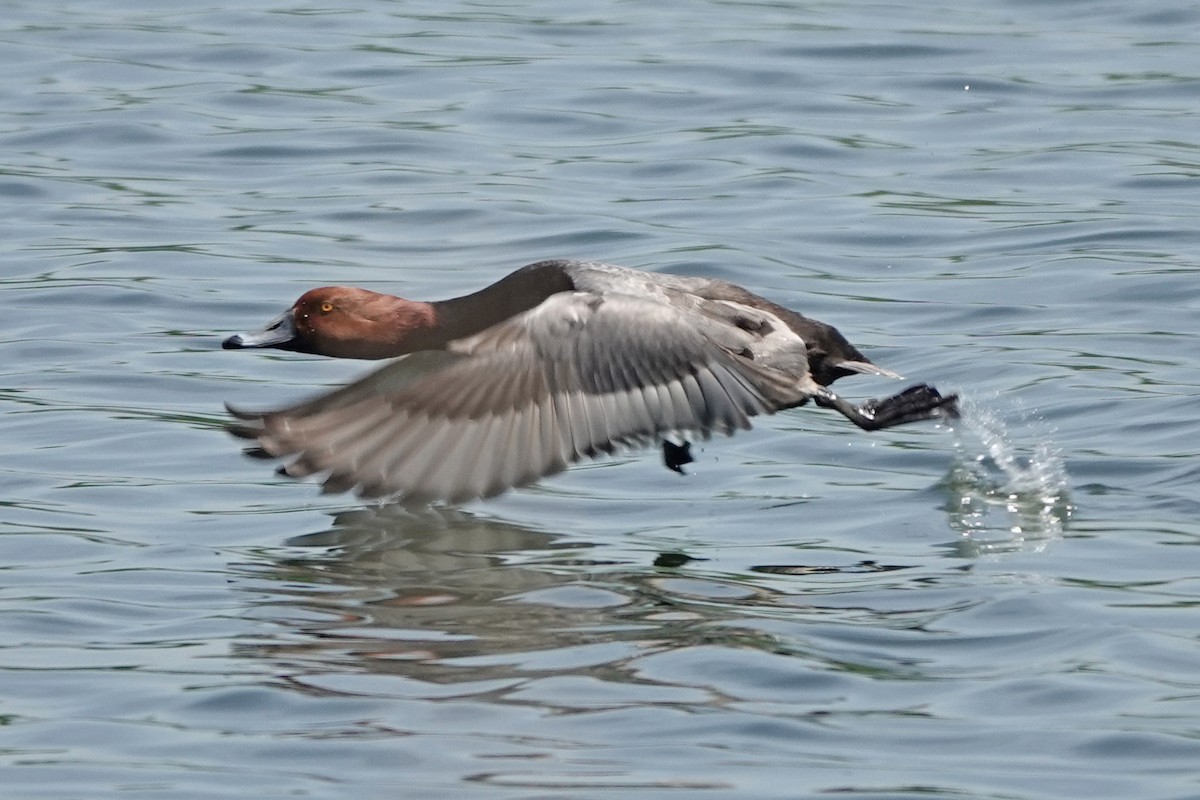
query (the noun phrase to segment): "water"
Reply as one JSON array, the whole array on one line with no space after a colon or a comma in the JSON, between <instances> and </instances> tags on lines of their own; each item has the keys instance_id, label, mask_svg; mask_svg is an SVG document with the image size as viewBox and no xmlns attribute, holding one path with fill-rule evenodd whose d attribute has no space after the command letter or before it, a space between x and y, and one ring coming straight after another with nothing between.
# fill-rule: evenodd
<instances>
[{"instance_id":1,"label":"water","mask_svg":"<svg viewBox=\"0 0 1200 800\"><path fill-rule=\"evenodd\" d=\"M1198 641L1197 360L1190 338L1199 305L1197 8L1159 3L788 4L784 3L351 3L340 7L250 3L218 7L145 2L6 3L0 38L1 229L0 459L0 770L7 797L613 798L722 797L1200 798L1200 645ZM363 373L365 365L283 354L220 351L220 336L267 321L307 287L340 281L430 299L471 290L526 262L560 255L728 278L837 325L880 364L962 394L969 413L953 430L925 424L865 436L831 413L802 408L701 447L689 478L664 471L653 453L620 455L491 502L424 512L365 506L275 478L222 432L224 400L268 406ZM895 391L894 382L860 377L842 391L861 398Z\"/></svg>"},{"instance_id":2,"label":"water","mask_svg":"<svg viewBox=\"0 0 1200 800\"><path fill-rule=\"evenodd\" d=\"M1036 542L1061 537L1074 509L1070 496L1070 485L1061 453L1046 431L1031 428L1016 437L996 412L972 399L962 401L962 417L954 426L962 434L957 442L956 462L946 483L950 498L947 508L951 525L963 535L962 546L974 554L1032 546Z\"/></svg>"}]
</instances>

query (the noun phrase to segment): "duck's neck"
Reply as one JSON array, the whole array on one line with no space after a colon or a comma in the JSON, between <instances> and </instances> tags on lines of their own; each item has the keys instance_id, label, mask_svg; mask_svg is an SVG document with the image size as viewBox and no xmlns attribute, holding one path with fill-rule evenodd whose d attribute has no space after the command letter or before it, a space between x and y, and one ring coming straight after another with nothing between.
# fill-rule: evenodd
<instances>
[{"instance_id":1,"label":"duck's neck","mask_svg":"<svg viewBox=\"0 0 1200 800\"><path fill-rule=\"evenodd\" d=\"M555 293L574 290L574 284L561 261L544 261L525 266L483 289L465 296L430 303L436 322L437 337L442 344L473 335L535 307Z\"/></svg>"}]
</instances>

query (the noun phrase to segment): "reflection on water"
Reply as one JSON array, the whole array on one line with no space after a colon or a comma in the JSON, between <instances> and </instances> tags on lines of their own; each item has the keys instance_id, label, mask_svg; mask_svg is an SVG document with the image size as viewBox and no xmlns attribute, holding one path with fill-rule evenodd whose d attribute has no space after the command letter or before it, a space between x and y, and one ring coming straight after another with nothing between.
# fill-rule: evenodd
<instances>
[{"instance_id":1,"label":"reflection on water","mask_svg":"<svg viewBox=\"0 0 1200 800\"><path fill-rule=\"evenodd\" d=\"M958 582L961 573L935 558L931 566L876 562L817 543L796 544L793 563L751 564L736 572L720 571L706 560L677 552L608 555L610 547L451 509L416 512L396 504L337 514L329 530L291 538L288 553L262 565L242 565L234 570L245 578L242 588L261 597L254 614L277 625L278 635L237 645L238 655L269 661L295 684L306 685L313 666L397 676L437 686L512 679L546 672L585 673L606 683L643 684L629 675L631 661L652 654L703 646L776 653L795 649L767 621L777 620L920 626L948 611L938 603L894 605L888 594L896 589ZM845 663L852 657L807 653L812 660ZM578 701L565 696L556 700L569 707ZM486 683L486 692L500 691L498 684ZM887 669L875 660L871 670Z\"/></svg>"},{"instance_id":2,"label":"reflection on water","mask_svg":"<svg viewBox=\"0 0 1200 800\"><path fill-rule=\"evenodd\" d=\"M388 671L400 660L443 666L478 654L534 650L542 646L547 631L587 623L587 610L626 602L600 590L566 589L577 581L574 575L537 565L536 561L552 559L560 565L586 566L586 559L574 557L587 546L552 535L450 509L413 511L399 504L339 513L328 531L294 537L287 543L297 555L279 560L254 576L270 581L268 599L260 611L280 610L279 623L297 627L300 639L251 647L256 656L336 662L354 661L373 670ZM421 670L424 680L460 680L462 671L435 669ZM540 595L558 597L558 604L526 602ZM570 607L570 621L556 610L563 605ZM522 603L519 614L511 609Z\"/></svg>"},{"instance_id":3,"label":"reflection on water","mask_svg":"<svg viewBox=\"0 0 1200 800\"><path fill-rule=\"evenodd\" d=\"M1036 431L1024 439L1014 436L997 411L967 398L962 404L963 415L956 427L956 458L944 485L950 496L945 506L951 527L962 534L963 538L954 549L956 555L967 556L1025 548L1040 548L1049 540L1060 537L1072 512L1066 468L1056 447L1048 438ZM1023 420L1026 429L1036 429L1040 425L1035 421Z\"/></svg>"}]
</instances>

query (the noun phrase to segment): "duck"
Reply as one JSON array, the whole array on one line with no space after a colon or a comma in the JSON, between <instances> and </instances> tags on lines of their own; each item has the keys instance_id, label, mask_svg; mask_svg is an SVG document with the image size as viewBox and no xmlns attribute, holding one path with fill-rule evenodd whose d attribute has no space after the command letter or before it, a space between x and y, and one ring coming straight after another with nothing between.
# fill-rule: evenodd
<instances>
[{"instance_id":1,"label":"duck","mask_svg":"<svg viewBox=\"0 0 1200 800\"><path fill-rule=\"evenodd\" d=\"M294 478L320 476L323 493L353 492L363 499L386 498L407 502L457 504L526 486L567 469L573 462L660 442L667 466L679 472L690 461L689 440L748 429L754 417L812 404L837 412L865 432L926 420L948 421L958 417L957 397L920 382L892 396L854 404L829 389L837 379L856 374L901 377L869 360L834 327L777 304L726 280L645 271L594 261L555 259L528 264L473 294L427 303L343 285L307 290L290 308L259 330L231 335L221 343L224 349L270 348L349 359L390 360L360 379L307 400L271 410L248 410L227 404L233 435L253 442L246 451L254 457L286 460L279 473Z\"/></svg>"}]
</instances>

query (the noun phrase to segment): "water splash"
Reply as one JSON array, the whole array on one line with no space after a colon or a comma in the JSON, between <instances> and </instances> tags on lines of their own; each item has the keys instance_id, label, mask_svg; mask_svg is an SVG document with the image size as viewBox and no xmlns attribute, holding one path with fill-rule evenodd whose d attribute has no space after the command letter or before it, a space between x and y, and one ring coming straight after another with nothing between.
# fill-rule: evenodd
<instances>
[{"instance_id":1,"label":"water splash","mask_svg":"<svg viewBox=\"0 0 1200 800\"><path fill-rule=\"evenodd\" d=\"M950 497L946 507L950 525L963 536L955 545L956 554L969 556L1041 546L1061 536L1073 510L1069 497L1069 482L1065 465L1058 450L1048 437L1045 423L1026 412L1020 412L1021 437L1014 436L996 410L965 398L961 403L962 417L956 424L956 460L944 484Z\"/></svg>"}]
</instances>

